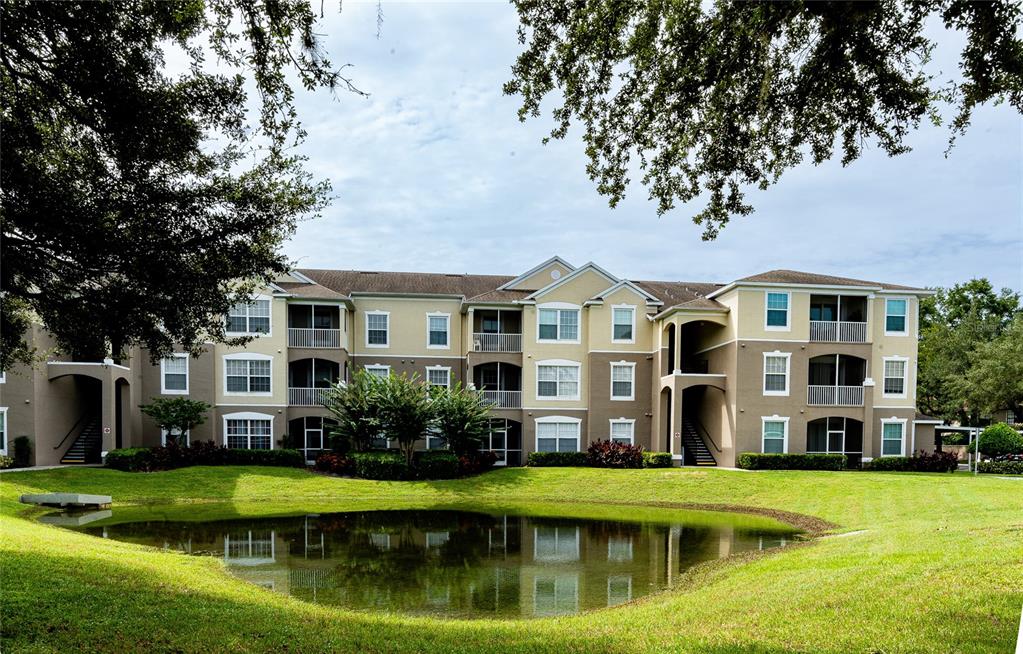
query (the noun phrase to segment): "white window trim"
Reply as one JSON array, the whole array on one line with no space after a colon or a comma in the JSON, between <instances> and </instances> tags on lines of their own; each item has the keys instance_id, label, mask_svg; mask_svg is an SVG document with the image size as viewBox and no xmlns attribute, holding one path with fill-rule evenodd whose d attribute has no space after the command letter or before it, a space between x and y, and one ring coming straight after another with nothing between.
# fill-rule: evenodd
<instances>
[{"instance_id":1,"label":"white window trim","mask_svg":"<svg viewBox=\"0 0 1023 654\"><path fill-rule=\"evenodd\" d=\"M622 417L616 418L609 419L609 433L608 440L610 441L614 437L613 426L616 424L628 424L630 428L629 441L630 446L635 444L635 419L629 419Z\"/></svg>"},{"instance_id":2,"label":"white window trim","mask_svg":"<svg viewBox=\"0 0 1023 654\"><path fill-rule=\"evenodd\" d=\"M190 356L186 353L174 353L160 360L160 378L161 394L170 395L188 395L190 386ZM185 390L167 389L165 384L166 376L165 364L166 360L173 358L181 358L185 359Z\"/></svg>"},{"instance_id":3,"label":"white window trim","mask_svg":"<svg viewBox=\"0 0 1023 654\"><path fill-rule=\"evenodd\" d=\"M910 309L911 302L909 297L884 297L884 312L883 323L885 336L907 336L909 333ZM887 327L888 309L888 302L894 300L905 301L904 327L904 331L889 331Z\"/></svg>"},{"instance_id":4,"label":"white window trim","mask_svg":"<svg viewBox=\"0 0 1023 654\"><path fill-rule=\"evenodd\" d=\"M550 423L574 423L576 428L576 436L575 434L576 447L575 451L580 451L581 443L581 419L568 416L554 415L556 416L546 416L535 418L534 423L534 447L533 451L539 452L538 446L539 434L538 424ZM556 440L561 438L559 435Z\"/></svg>"},{"instance_id":5,"label":"white window trim","mask_svg":"<svg viewBox=\"0 0 1023 654\"><path fill-rule=\"evenodd\" d=\"M238 396L269 397L273 395L274 383L273 379L274 373L273 357L269 355L247 352L242 352L222 356L223 380L223 394L226 396ZM226 362L229 360L265 360L270 361L270 392L232 392L227 390L227 369Z\"/></svg>"},{"instance_id":6,"label":"white window trim","mask_svg":"<svg viewBox=\"0 0 1023 654\"><path fill-rule=\"evenodd\" d=\"M765 331L773 331L790 332L792 327L792 294L790 291L770 290L764 291L764 327ZM768 298L769 294L783 294L787 296L786 307L786 326L774 326L768 325Z\"/></svg>"},{"instance_id":7,"label":"white window trim","mask_svg":"<svg viewBox=\"0 0 1023 654\"><path fill-rule=\"evenodd\" d=\"M611 305L611 342L618 344L635 344L636 340L636 317L637 309L636 305L623 304ZM614 329L615 325L614 314L616 309L627 309L631 311L631 327L632 339L616 339L614 335Z\"/></svg>"},{"instance_id":8,"label":"white window trim","mask_svg":"<svg viewBox=\"0 0 1023 654\"><path fill-rule=\"evenodd\" d=\"M764 352L762 362L762 391L764 396L790 396L791 364L791 353L778 351ZM767 373L766 366L766 361L768 357L783 357L786 361L785 384L784 390L780 391L767 390L766 377Z\"/></svg>"},{"instance_id":9,"label":"white window trim","mask_svg":"<svg viewBox=\"0 0 1023 654\"><path fill-rule=\"evenodd\" d=\"M580 400L582 387L582 364L576 361L556 359L536 361L535 368L535 397L537 401L576 401ZM577 391L574 396L565 396L561 395L551 396L541 396L539 393L539 366L551 366L576 367L578 372L576 385ZM561 391L560 380L557 384L558 393Z\"/></svg>"},{"instance_id":10,"label":"white window trim","mask_svg":"<svg viewBox=\"0 0 1023 654\"><path fill-rule=\"evenodd\" d=\"M879 457L892 456L906 456L906 430L907 418L899 418L892 416L891 418L881 419L880 448L878 455ZM884 441L886 440L884 436L885 424L899 424L901 428L900 451L899 455L888 455L884 454Z\"/></svg>"},{"instance_id":11,"label":"white window trim","mask_svg":"<svg viewBox=\"0 0 1023 654\"><path fill-rule=\"evenodd\" d=\"M381 310L369 310L363 312L365 326L364 330L365 344L366 348L385 349L390 347L390 312ZM386 342L383 344L370 344L369 339L369 315L383 315L387 317L387 327L385 331L385 336Z\"/></svg>"},{"instance_id":12,"label":"white window trim","mask_svg":"<svg viewBox=\"0 0 1023 654\"><path fill-rule=\"evenodd\" d=\"M610 380L610 399L613 401L635 401L635 395L636 377L635 373L636 363L622 360L617 362L610 362L611 369ZM631 378L630 385L631 393L627 396L616 396L614 393L614 368L617 367L627 367L631 369Z\"/></svg>"},{"instance_id":13,"label":"white window trim","mask_svg":"<svg viewBox=\"0 0 1023 654\"><path fill-rule=\"evenodd\" d=\"M426 313L426 349L450 350L452 347L450 313L434 312ZM445 329L447 345L430 345L430 318L444 317L446 325ZM389 328L389 319L388 326Z\"/></svg>"},{"instance_id":14,"label":"white window trim","mask_svg":"<svg viewBox=\"0 0 1023 654\"><path fill-rule=\"evenodd\" d=\"M540 304L536 306L535 333L537 343L554 343L577 344L581 343L582 329L582 322L581 307L575 304L560 302L550 302L548 303ZM540 338L540 314L541 310L559 310L557 326L558 338L552 339L544 339ZM560 311L566 310L576 311L577 317L577 339L564 339L560 338Z\"/></svg>"},{"instance_id":15,"label":"white window trim","mask_svg":"<svg viewBox=\"0 0 1023 654\"><path fill-rule=\"evenodd\" d=\"M225 315L225 334L232 336L270 337L273 333L273 299L270 295L260 294L249 297L247 300L239 300L238 304L246 303L250 304L259 301L268 301L269 314L268 319L268 332L254 332L250 331L238 332L227 331L226 326L227 318ZM247 313L246 318L246 326L249 327L249 317Z\"/></svg>"},{"instance_id":16,"label":"white window trim","mask_svg":"<svg viewBox=\"0 0 1023 654\"><path fill-rule=\"evenodd\" d=\"M180 443L182 445L187 448L190 444L190 430L186 430L181 434L179 434L179 438L183 437L184 440ZM160 428L161 434L161 446L166 446L167 442L167 436L169 432L166 428ZM225 437L226 435L226 428L225 430Z\"/></svg>"},{"instance_id":17,"label":"white window trim","mask_svg":"<svg viewBox=\"0 0 1023 654\"><path fill-rule=\"evenodd\" d=\"M577 525L574 529L574 535L571 540L574 544L573 551L569 553L569 558L563 558L559 556L552 557L542 556L538 554L540 549L538 545L539 541L539 529L534 528L534 561L551 561L555 562L574 561L579 561L580 553L581 536L580 529ZM555 551L557 551L562 540L560 529L569 529L569 527L554 526L555 532Z\"/></svg>"},{"instance_id":18,"label":"white window trim","mask_svg":"<svg viewBox=\"0 0 1023 654\"><path fill-rule=\"evenodd\" d=\"M0 447L0 455L7 455L8 452L10 439L9 426L7 418L8 407L0 407L0 425L2 425L3 440L2 447Z\"/></svg>"},{"instance_id":19,"label":"white window trim","mask_svg":"<svg viewBox=\"0 0 1023 654\"><path fill-rule=\"evenodd\" d=\"M882 357L882 373L881 377L882 381L882 396L885 398L899 398L904 399L908 397L909 371L909 357L896 355ZM903 392L900 394L894 394L885 392L885 381L887 377L885 368L888 361L901 361L905 363L903 370Z\"/></svg>"},{"instance_id":20,"label":"white window trim","mask_svg":"<svg viewBox=\"0 0 1023 654\"><path fill-rule=\"evenodd\" d=\"M789 417L775 416L762 416L761 429L761 453L764 453L764 430L766 422L782 422L784 426L783 437L783 453L787 454L789 445Z\"/></svg>"},{"instance_id":21,"label":"white window trim","mask_svg":"<svg viewBox=\"0 0 1023 654\"><path fill-rule=\"evenodd\" d=\"M445 371L447 374L447 383L444 388L451 388L451 366L425 366L426 374L426 382L428 386L439 386L438 384L434 384L430 381L430 377L429 375L430 371Z\"/></svg>"},{"instance_id":22,"label":"white window trim","mask_svg":"<svg viewBox=\"0 0 1023 654\"><path fill-rule=\"evenodd\" d=\"M632 600L632 583L633 579L631 574L623 574L619 575L609 575L607 582L607 603L608 607L619 606ZM611 592L612 588L612 581L626 580L628 583L628 587L627 596L623 602L619 602L612 604L612 596Z\"/></svg>"},{"instance_id":23,"label":"white window trim","mask_svg":"<svg viewBox=\"0 0 1023 654\"><path fill-rule=\"evenodd\" d=\"M368 364L361 367L365 370L386 370L389 377L391 369L391 366L387 364Z\"/></svg>"},{"instance_id":24,"label":"white window trim","mask_svg":"<svg viewBox=\"0 0 1023 654\"><path fill-rule=\"evenodd\" d=\"M274 428L274 415L255 412L236 412L238 413L224 414L222 417L222 442L226 448L228 444L227 422L229 419L234 420L270 420L270 450L275 449ZM251 433L249 436L250 440L248 444L251 446Z\"/></svg>"}]
</instances>

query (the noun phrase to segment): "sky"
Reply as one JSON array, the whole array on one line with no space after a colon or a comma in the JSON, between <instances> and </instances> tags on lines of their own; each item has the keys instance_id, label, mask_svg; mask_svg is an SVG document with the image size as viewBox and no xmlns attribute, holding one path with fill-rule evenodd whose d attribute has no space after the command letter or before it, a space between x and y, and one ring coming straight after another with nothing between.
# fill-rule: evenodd
<instances>
[{"instance_id":1,"label":"sky","mask_svg":"<svg viewBox=\"0 0 1023 654\"><path fill-rule=\"evenodd\" d=\"M947 286L976 277L988 277L995 286L1023 290L1023 120L1010 106L982 107L947 159L948 128L925 124L909 138L913 152L892 159L874 148L845 169L837 161L791 169L775 187L746 195L757 209L751 216L733 218L714 242L701 241L702 229L690 221L701 205L683 205L659 218L642 185L635 181L620 206L612 210L586 175L581 131L573 129L565 140L540 143L550 128L550 103L541 119L517 120L518 99L501 94L519 50L516 10L506 3L382 3L383 22L378 31L376 3L345 2L341 11L328 2L319 32L334 64L352 63L347 72L370 97L298 92L297 105L309 139L300 147L314 176L332 182L334 200L319 218L302 222L285 250L299 267L517 275L557 253L576 266L592 260L616 276L641 279L725 282L759 272L782 268L928 287ZM943 35L935 65L954 73L958 50L954 38Z\"/></svg>"}]
</instances>

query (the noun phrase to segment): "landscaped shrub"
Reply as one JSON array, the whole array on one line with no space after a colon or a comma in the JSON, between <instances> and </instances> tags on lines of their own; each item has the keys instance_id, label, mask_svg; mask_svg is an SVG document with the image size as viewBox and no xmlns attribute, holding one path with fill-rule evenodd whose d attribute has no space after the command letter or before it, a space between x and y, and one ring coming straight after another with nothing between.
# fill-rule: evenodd
<instances>
[{"instance_id":1,"label":"landscaped shrub","mask_svg":"<svg viewBox=\"0 0 1023 654\"><path fill-rule=\"evenodd\" d=\"M495 464L497 460L497 454L488 450L476 450L478 451L466 453L458 457L459 469L459 476L466 476L479 474L492 468Z\"/></svg>"},{"instance_id":2,"label":"landscaped shrub","mask_svg":"<svg viewBox=\"0 0 1023 654\"><path fill-rule=\"evenodd\" d=\"M844 470L846 462L846 455L838 454L766 454L745 452L739 455L737 462L739 468L751 470Z\"/></svg>"},{"instance_id":3,"label":"landscaped shrub","mask_svg":"<svg viewBox=\"0 0 1023 654\"><path fill-rule=\"evenodd\" d=\"M667 468L672 467L672 457L670 453L666 452L656 452L642 451L643 468Z\"/></svg>"},{"instance_id":4,"label":"landscaped shrub","mask_svg":"<svg viewBox=\"0 0 1023 654\"><path fill-rule=\"evenodd\" d=\"M356 475L365 479L384 480L406 480L414 478L414 473L402 455L396 452L358 452L351 455L354 465Z\"/></svg>"},{"instance_id":5,"label":"landscaped shrub","mask_svg":"<svg viewBox=\"0 0 1023 654\"><path fill-rule=\"evenodd\" d=\"M257 449L228 449L225 465L250 465L292 467L305 467L306 463L304 454L300 450L285 449L261 450Z\"/></svg>"},{"instance_id":6,"label":"landscaped shrub","mask_svg":"<svg viewBox=\"0 0 1023 654\"><path fill-rule=\"evenodd\" d=\"M32 446L29 437L24 435L16 437L13 441L13 451L14 467L28 467L31 463L31 458Z\"/></svg>"},{"instance_id":7,"label":"landscaped shrub","mask_svg":"<svg viewBox=\"0 0 1023 654\"><path fill-rule=\"evenodd\" d=\"M116 470L134 472L149 471L152 459L151 452L151 448L125 448L109 451L105 459L105 465Z\"/></svg>"},{"instance_id":8,"label":"landscaped shrub","mask_svg":"<svg viewBox=\"0 0 1023 654\"><path fill-rule=\"evenodd\" d=\"M0 469L4 469L11 468L14 463L13 457L8 456L4 455L0 455Z\"/></svg>"},{"instance_id":9,"label":"landscaped shrub","mask_svg":"<svg viewBox=\"0 0 1023 654\"><path fill-rule=\"evenodd\" d=\"M585 466L587 454L584 452L530 452L527 457L527 466L534 467L564 467Z\"/></svg>"},{"instance_id":10,"label":"landscaped shrub","mask_svg":"<svg viewBox=\"0 0 1023 654\"><path fill-rule=\"evenodd\" d=\"M262 450L231 449L208 442L196 442L190 447L180 447L172 443L164 447L116 449L108 453L105 461L107 466L114 469L133 472L146 472L172 469L197 465L249 465L303 467L305 463L304 455L300 451L288 449Z\"/></svg>"},{"instance_id":11,"label":"landscaped shrub","mask_svg":"<svg viewBox=\"0 0 1023 654\"><path fill-rule=\"evenodd\" d=\"M928 472L954 472L958 467L958 458L955 452L936 452L928 453L922 450L917 454L911 457L897 456L891 456L879 457L863 464L863 470L872 471Z\"/></svg>"},{"instance_id":12,"label":"landscaped shrub","mask_svg":"<svg viewBox=\"0 0 1023 654\"><path fill-rule=\"evenodd\" d=\"M978 464L978 472L992 474L1014 474L1023 475L1023 455L1009 455L993 461L983 461Z\"/></svg>"},{"instance_id":13,"label":"landscaped shrub","mask_svg":"<svg viewBox=\"0 0 1023 654\"><path fill-rule=\"evenodd\" d=\"M1004 423L996 423L986 428L980 435L978 441L981 454L992 457L996 457L1008 454L1023 454L1023 436L1010 426Z\"/></svg>"},{"instance_id":14,"label":"landscaped shrub","mask_svg":"<svg viewBox=\"0 0 1023 654\"><path fill-rule=\"evenodd\" d=\"M453 452L441 450L419 452L415 462L417 476L422 479L453 479L459 475L459 458Z\"/></svg>"},{"instance_id":15,"label":"landscaped shrub","mask_svg":"<svg viewBox=\"0 0 1023 654\"><path fill-rule=\"evenodd\" d=\"M642 451L641 447L610 440L606 441L598 440L589 445L586 455L586 464L592 467L615 468L641 468L643 463Z\"/></svg>"},{"instance_id":16,"label":"landscaped shrub","mask_svg":"<svg viewBox=\"0 0 1023 654\"><path fill-rule=\"evenodd\" d=\"M350 474L354 466L350 458L343 455L331 452L327 452L319 455L316 460L314 465L315 469L324 472L341 475Z\"/></svg>"}]
</instances>

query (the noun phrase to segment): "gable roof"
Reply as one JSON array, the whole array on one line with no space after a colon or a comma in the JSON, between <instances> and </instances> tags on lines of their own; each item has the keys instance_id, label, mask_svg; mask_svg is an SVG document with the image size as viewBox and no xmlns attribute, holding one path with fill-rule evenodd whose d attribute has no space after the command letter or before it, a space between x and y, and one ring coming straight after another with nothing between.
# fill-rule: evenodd
<instances>
[{"instance_id":1,"label":"gable roof","mask_svg":"<svg viewBox=\"0 0 1023 654\"><path fill-rule=\"evenodd\" d=\"M431 273L309 269L300 269L299 272L317 283L343 295L362 294L404 295L415 294L473 297L495 289L512 278L509 276Z\"/></svg>"},{"instance_id":2,"label":"gable roof","mask_svg":"<svg viewBox=\"0 0 1023 654\"><path fill-rule=\"evenodd\" d=\"M536 291L529 295L526 299L534 299L550 292L587 272L591 271L607 279L610 283L614 284L622 281L593 262L587 262L587 263L568 274Z\"/></svg>"},{"instance_id":3,"label":"gable roof","mask_svg":"<svg viewBox=\"0 0 1023 654\"><path fill-rule=\"evenodd\" d=\"M779 269L761 273L738 279L735 283L749 282L754 283L810 285L831 286L849 286L887 290L926 291L924 289L907 286L870 281L784 269Z\"/></svg>"},{"instance_id":4,"label":"gable roof","mask_svg":"<svg viewBox=\"0 0 1023 654\"><path fill-rule=\"evenodd\" d=\"M610 295L622 288L627 288L646 299L648 304L653 304L660 305L664 303L657 297L628 280L623 279L613 285L590 298L590 301L601 301Z\"/></svg>"},{"instance_id":5,"label":"gable roof","mask_svg":"<svg viewBox=\"0 0 1023 654\"><path fill-rule=\"evenodd\" d=\"M509 289L517 284L522 282L551 265L557 263L571 272L576 268L556 254L555 256L539 264L528 271L514 278L507 281L499 286L497 290L504 290ZM527 289L530 290L537 290L535 289Z\"/></svg>"}]
</instances>

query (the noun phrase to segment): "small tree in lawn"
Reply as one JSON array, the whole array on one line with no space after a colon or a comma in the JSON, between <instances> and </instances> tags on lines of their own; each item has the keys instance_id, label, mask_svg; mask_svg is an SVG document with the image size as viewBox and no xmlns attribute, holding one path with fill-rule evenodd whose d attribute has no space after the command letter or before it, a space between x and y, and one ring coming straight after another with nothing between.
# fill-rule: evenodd
<instances>
[{"instance_id":1,"label":"small tree in lawn","mask_svg":"<svg viewBox=\"0 0 1023 654\"><path fill-rule=\"evenodd\" d=\"M452 389L437 387L432 390L433 408L435 416L435 425L443 439L454 454L460 456L478 451L489 431L490 405L482 401L478 391L464 387L458 382Z\"/></svg>"},{"instance_id":2,"label":"small tree in lawn","mask_svg":"<svg viewBox=\"0 0 1023 654\"><path fill-rule=\"evenodd\" d=\"M357 370L348 383L340 382L325 392L324 404L338 424L331 432L333 449L342 452L347 450L364 451L369 448L373 440L381 431L377 399L383 380L368 373L364 370Z\"/></svg>"},{"instance_id":3,"label":"small tree in lawn","mask_svg":"<svg viewBox=\"0 0 1023 654\"><path fill-rule=\"evenodd\" d=\"M387 438L397 441L408 465L412 466L415 444L424 438L434 419L433 405L428 387L421 382L418 375L408 376L404 374L400 376L392 375L379 383L375 397L377 402L381 426Z\"/></svg>"},{"instance_id":4,"label":"small tree in lawn","mask_svg":"<svg viewBox=\"0 0 1023 654\"><path fill-rule=\"evenodd\" d=\"M177 443L177 438L185 434L195 427L204 423L206 419L206 413L212 406L204 402L181 397L183 398L155 398L150 404L140 405L141 412L153 418L157 425L166 431L168 443Z\"/></svg>"}]
</instances>

